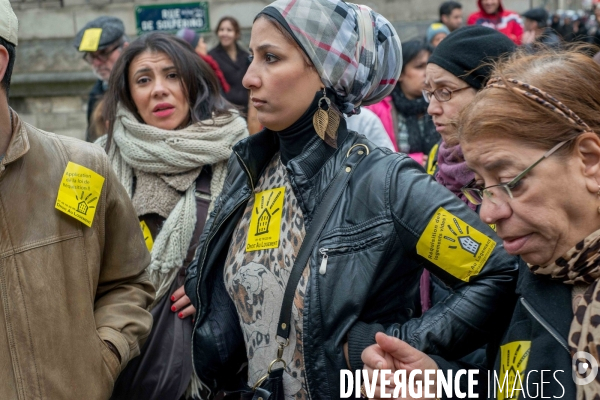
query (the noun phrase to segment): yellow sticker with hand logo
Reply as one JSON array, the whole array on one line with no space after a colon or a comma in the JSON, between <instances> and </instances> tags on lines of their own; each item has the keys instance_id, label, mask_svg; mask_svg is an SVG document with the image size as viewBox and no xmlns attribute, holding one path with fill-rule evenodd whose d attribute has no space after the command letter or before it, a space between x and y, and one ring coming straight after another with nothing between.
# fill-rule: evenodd
<instances>
[{"instance_id":1,"label":"yellow sticker with hand logo","mask_svg":"<svg viewBox=\"0 0 600 400\"><path fill-rule=\"evenodd\" d=\"M525 373L531 348L531 341L515 341L501 346L500 349L501 356L500 361L500 374L498 382L498 400L518 400L520 393L524 391L522 384L526 379Z\"/></svg>"},{"instance_id":2,"label":"yellow sticker with hand logo","mask_svg":"<svg viewBox=\"0 0 600 400\"><path fill-rule=\"evenodd\" d=\"M55 208L87 225L88 227L92 226L93 221L105 178L90 169L72 162L69 162L64 172L59 188Z\"/></svg>"},{"instance_id":3,"label":"yellow sticker with hand logo","mask_svg":"<svg viewBox=\"0 0 600 400\"><path fill-rule=\"evenodd\" d=\"M485 264L497 244L494 240L469 225L440 206L421 235L417 244L417 253L452 275L468 283L471 276L477 275Z\"/></svg>"},{"instance_id":4,"label":"yellow sticker with hand logo","mask_svg":"<svg viewBox=\"0 0 600 400\"><path fill-rule=\"evenodd\" d=\"M140 221L140 226L142 230L145 242L146 245L150 253L152 251L153 245L153 239L150 230L145 221L141 220L143 221Z\"/></svg>"},{"instance_id":5,"label":"yellow sticker with hand logo","mask_svg":"<svg viewBox=\"0 0 600 400\"><path fill-rule=\"evenodd\" d=\"M81 51L93 52L98 50L99 45L102 32L102 28L88 28L84 33L78 50Z\"/></svg>"},{"instance_id":6,"label":"yellow sticker with hand logo","mask_svg":"<svg viewBox=\"0 0 600 400\"><path fill-rule=\"evenodd\" d=\"M276 248L279 246L281 227L282 212L285 193L285 187L280 187L255 194L254 202L246 247L246 252Z\"/></svg>"}]
</instances>

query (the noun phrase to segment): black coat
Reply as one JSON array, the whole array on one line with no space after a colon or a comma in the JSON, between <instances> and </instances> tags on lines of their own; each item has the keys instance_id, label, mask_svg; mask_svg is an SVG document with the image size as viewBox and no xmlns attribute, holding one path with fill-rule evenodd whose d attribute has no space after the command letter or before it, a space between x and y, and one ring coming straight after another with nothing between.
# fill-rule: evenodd
<instances>
[{"instance_id":1,"label":"black coat","mask_svg":"<svg viewBox=\"0 0 600 400\"><path fill-rule=\"evenodd\" d=\"M463 355L481 346L487 334L496 331L506 324L513 305L505 305L501 299L514 292L517 269L514 260L497 243L479 273L472 275L468 284L456 278L418 254L416 247L420 237L429 238L424 232L441 207L487 236L486 243L491 244L498 241L493 231L458 198L435 182L420 166L406 155L379 148L353 132L347 132L342 120L336 151L315 136L301 154L287 163L287 173L308 227L326 188L344 164L348 150L359 140L368 144L372 151L358 166L326 224L309 262L311 272L304 304L304 357L308 390L313 399L339 399L340 387L339 370L347 368L342 345L348 340L352 370L362 368L361 353L374 339L376 331L397 330L408 343L424 351L456 354L456 349L461 349ZM232 384L232 371L237 371L246 359L245 345L236 309L224 286L223 271L232 235L259 178L269 162L279 149L277 134L266 130L236 144L222 195L206 226L196 259L187 271L186 292L197 310L192 347L195 370L204 383L216 390ZM454 292L445 302L438 304L421 318L410 320L418 306L418 283L423 267L428 268L453 288ZM323 247L330 249L326 275L319 274L321 259L318 249Z\"/></svg>"},{"instance_id":2,"label":"black coat","mask_svg":"<svg viewBox=\"0 0 600 400\"><path fill-rule=\"evenodd\" d=\"M224 97L233 104L241 107L243 112L247 114L249 99L249 92L242 84L242 80L249 66L249 53L237 46L237 57L235 61L231 59L224 48L219 44L207 53L213 57L221 69L226 80L230 86L229 92L224 93Z\"/></svg>"}]
</instances>

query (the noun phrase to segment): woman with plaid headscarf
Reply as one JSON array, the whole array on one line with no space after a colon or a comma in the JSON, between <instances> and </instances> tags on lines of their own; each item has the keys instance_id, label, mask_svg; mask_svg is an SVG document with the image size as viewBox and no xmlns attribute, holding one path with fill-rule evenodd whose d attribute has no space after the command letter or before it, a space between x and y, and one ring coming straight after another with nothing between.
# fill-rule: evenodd
<instances>
[{"instance_id":1,"label":"woman with plaid headscarf","mask_svg":"<svg viewBox=\"0 0 600 400\"><path fill-rule=\"evenodd\" d=\"M254 21L250 43L251 63L244 79L264 130L235 145L225 188L204 233L202 244L187 275L186 292L197 309L193 340L193 355L196 372L211 393L221 390L232 391L255 386L262 389L266 378L277 372L286 398L340 398L340 369L362 369L361 351L374 342L375 332L383 331L398 335L423 349L451 352L454 340L475 348L508 312L500 300L514 289L515 264L496 242L495 235L462 201L432 180L410 157L376 147L363 136L348 130L342 114L352 115L389 94L397 82L402 64L400 41L390 22L367 7L336 0L279 0L264 9ZM423 266L442 277L456 292L417 321L410 319L420 314L418 283ZM234 376L246 362L248 366L241 383ZM296 262L305 254L309 254L306 262ZM337 200L330 203L331 193L338 194ZM315 245L301 247L314 239Z\"/></svg>"}]
</instances>

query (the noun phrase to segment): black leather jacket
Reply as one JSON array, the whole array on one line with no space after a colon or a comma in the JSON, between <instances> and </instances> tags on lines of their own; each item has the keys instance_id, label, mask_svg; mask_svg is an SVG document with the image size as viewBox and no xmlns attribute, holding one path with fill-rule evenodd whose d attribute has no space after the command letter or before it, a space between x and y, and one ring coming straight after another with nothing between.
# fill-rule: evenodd
<instances>
[{"instance_id":1,"label":"black leather jacket","mask_svg":"<svg viewBox=\"0 0 600 400\"><path fill-rule=\"evenodd\" d=\"M289 161L286 168L308 226L326 188L338 171L348 151L358 140L369 145L371 152L358 166L323 231L309 263L311 272L304 305L303 335L304 357L309 394L312 399L334 399L340 396L340 370L348 368L342 348L345 341L349 343L352 368L362 368L360 354L365 347L374 342L374 333L383 330L400 335L412 345L429 353L466 354L482 345L488 334L506 323L514 305L502 301L515 289L517 267L514 258L505 253L494 232L456 196L438 184L416 163L405 155L378 148L358 134L340 129L337 152L316 137L309 142L301 155ZM192 347L195 370L202 381L214 390L237 384L234 375L246 358L244 341L235 307L224 287L223 271L231 237L258 180L268 163L278 151L278 138L273 132L263 131L236 144L221 198L207 223L195 262L189 267L185 290L197 310ZM494 239L497 244L481 271L465 283L418 255L416 246L423 231L441 206L474 228ZM419 301L418 284L423 267L428 268L453 288L454 293L418 319L411 319ZM319 273L321 247L329 249L326 275Z\"/></svg>"}]
</instances>

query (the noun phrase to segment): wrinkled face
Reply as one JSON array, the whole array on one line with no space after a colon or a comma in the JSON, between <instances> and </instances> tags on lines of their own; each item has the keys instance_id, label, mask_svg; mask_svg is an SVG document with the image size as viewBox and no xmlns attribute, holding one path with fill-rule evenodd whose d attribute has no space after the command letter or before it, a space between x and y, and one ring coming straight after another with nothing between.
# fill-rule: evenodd
<instances>
[{"instance_id":1,"label":"wrinkled face","mask_svg":"<svg viewBox=\"0 0 600 400\"><path fill-rule=\"evenodd\" d=\"M477 93L475 89L471 88L452 93L451 99L446 102L440 102L432 95L430 101L427 111L431 115L437 131L442 137L447 144L453 144L456 140L456 132L454 126L450 123L457 119L460 111L472 101ZM426 73L425 90L432 92L437 89L444 88L451 90L461 89L468 86L468 84L449 72L435 64L431 63L426 66Z\"/></svg>"},{"instance_id":2,"label":"wrinkled face","mask_svg":"<svg viewBox=\"0 0 600 400\"><path fill-rule=\"evenodd\" d=\"M202 54L200 55L206 56L208 53L207 46L205 42L203 37L200 37L200 38L197 45L195 49L197 53Z\"/></svg>"},{"instance_id":3,"label":"wrinkled face","mask_svg":"<svg viewBox=\"0 0 600 400\"><path fill-rule=\"evenodd\" d=\"M433 46L435 48L445 37L446 39L447 34L443 32L436 34L431 41L431 46Z\"/></svg>"},{"instance_id":4,"label":"wrinkled face","mask_svg":"<svg viewBox=\"0 0 600 400\"><path fill-rule=\"evenodd\" d=\"M448 27L451 32L461 27L463 23L463 14L461 8L456 8L452 10L451 15L442 15L442 22Z\"/></svg>"},{"instance_id":5,"label":"wrinkled face","mask_svg":"<svg viewBox=\"0 0 600 400\"><path fill-rule=\"evenodd\" d=\"M177 71L170 57L164 53L146 51L133 58L128 73L130 92L138 112L146 124L166 130L174 130L186 126L190 117L190 108Z\"/></svg>"},{"instance_id":6,"label":"wrinkled face","mask_svg":"<svg viewBox=\"0 0 600 400\"><path fill-rule=\"evenodd\" d=\"M405 95L408 99L415 99L422 96L422 89L424 88L425 76L425 70L430 53L425 50L423 50L409 62L405 65L400 77L399 80L400 87Z\"/></svg>"},{"instance_id":7,"label":"wrinkled face","mask_svg":"<svg viewBox=\"0 0 600 400\"><path fill-rule=\"evenodd\" d=\"M480 218L488 224L494 224L507 252L514 255L520 255L526 262L537 265L548 265L564 254L581 240L597 229L598 219L596 191L598 187L594 179L590 185L590 178L584 175L585 168L579 157L567 155L563 157L552 155L535 166L512 190L513 198L498 206L485 197L480 209ZM460 141L468 167L474 171L478 188L509 182L536 161L541 158L548 149L533 148L517 140L498 136L492 137L482 135L470 141Z\"/></svg>"},{"instance_id":8,"label":"wrinkled face","mask_svg":"<svg viewBox=\"0 0 600 400\"><path fill-rule=\"evenodd\" d=\"M481 4L484 11L488 14L495 14L498 10L500 4L500 0L481 0Z\"/></svg>"},{"instance_id":9,"label":"wrinkled face","mask_svg":"<svg viewBox=\"0 0 600 400\"><path fill-rule=\"evenodd\" d=\"M243 79L243 84L250 92L250 97L253 105L256 109L259 122L264 126L273 131L280 131L290 126L301 117L310 105L317 91L322 90L323 85L318 74L314 68L307 66L302 50L290 43L273 24L264 18L258 18L253 25L249 49L252 61Z\"/></svg>"},{"instance_id":10,"label":"wrinkled face","mask_svg":"<svg viewBox=\"0 0 600 400\"><path fill-rule=\"evenodd\" d=\"M110 74L114 65L119 57L122 51L122 47L114 47L110 48L108 52L104 51L100 51L94 52L89 55L90 63L92 66L94 74L100 79L105 82L109 81Z\"/></svg>"},{"instance_id":11,"label":"wrinkled face","mask_svg":"<svg viewBox=\"0 0 600 400\"><path fill-rule=\"evenodd\" d=\"M229 47L235 44L235 40L239 39L231 22L225 19L220 25L218 29L217 34L220 44L224 47Z\"/></svg>"}]
</instances>

